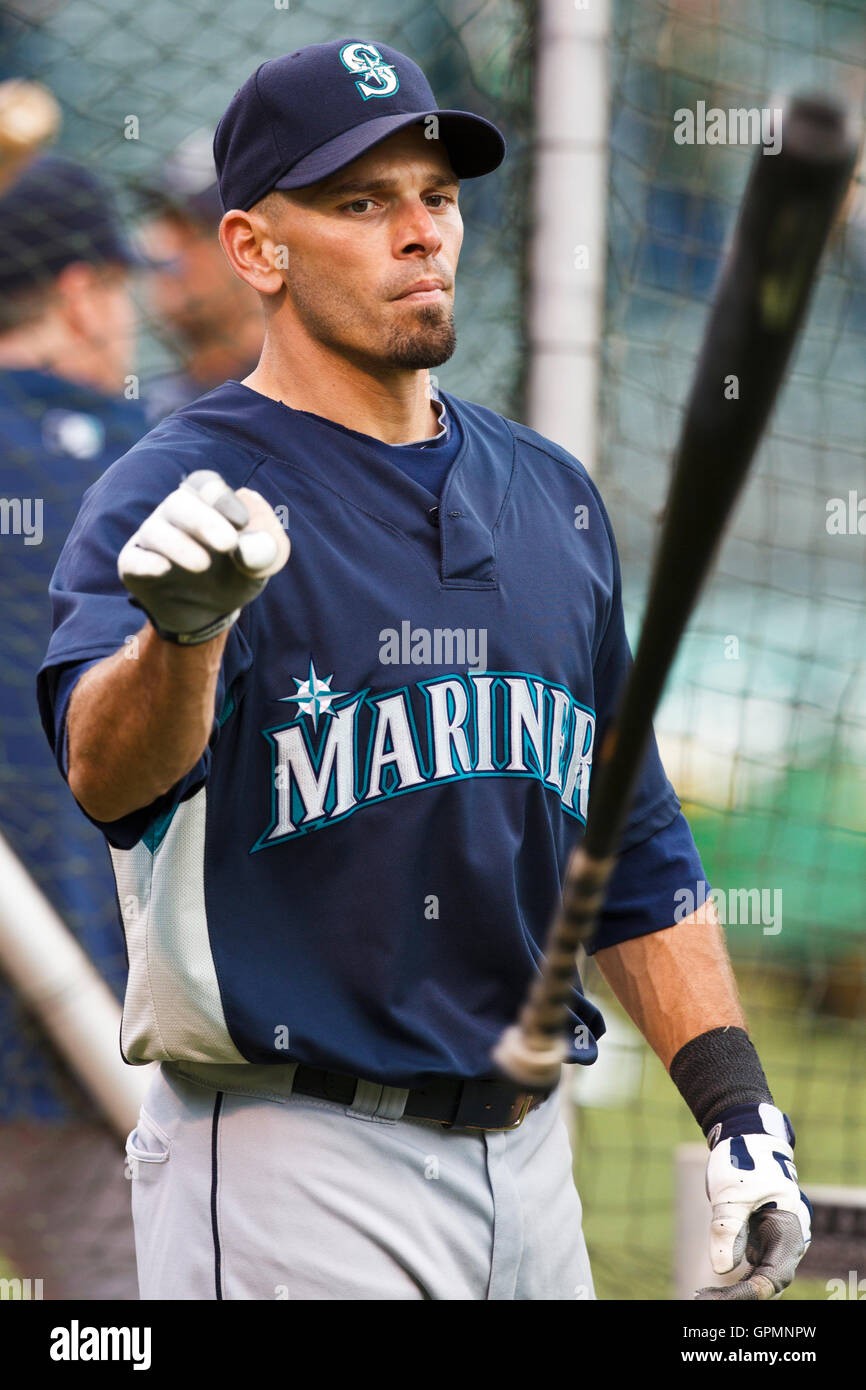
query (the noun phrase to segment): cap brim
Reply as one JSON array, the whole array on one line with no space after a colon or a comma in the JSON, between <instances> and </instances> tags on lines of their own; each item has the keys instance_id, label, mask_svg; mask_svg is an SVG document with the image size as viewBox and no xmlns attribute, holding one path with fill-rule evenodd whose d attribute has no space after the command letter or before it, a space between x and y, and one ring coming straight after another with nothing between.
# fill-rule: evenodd
<instances>
[{"instance_id":1,"label":"cap brim","mask_svg":"<svg viewBox=\"0 0 866 1390\"><path fill-rule=\"evenodd\" d=\"M297 163L272 186L276 189L285 190L307 186L327 177L349 164L373 147L405 127L435 118L439 125L430 127L445 144L451 166L458 178L472 178L491 172L501 164L506 152L505 140L493 123L467 112L435 109L413 113L401 113L372 119L350 129L308 155Z\"/></svg>"}]
</instances>

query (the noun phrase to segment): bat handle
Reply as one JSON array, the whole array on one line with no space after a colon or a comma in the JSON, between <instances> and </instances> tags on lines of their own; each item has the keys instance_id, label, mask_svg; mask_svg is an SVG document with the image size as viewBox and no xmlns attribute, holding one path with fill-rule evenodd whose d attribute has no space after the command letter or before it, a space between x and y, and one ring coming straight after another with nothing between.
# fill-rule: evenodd
<instances>
[{"instance_id":1,"label":"bat handle","mask_svg":"<svg viewBox=\"0 0 866 1390\"><path fill-rule=\"evenodd\" d=\"M555 1085L568 1050L566 1039L576 970L576 951L593 935L616 857L593 858L581 844L573 852L566 875L561 905L550 928L541 970L533 981L517 1022L503 1033L492 1053L493 1059L504 1074L514 1081L529 1088L542 1089Z\"/></svg>"}]
</instances>

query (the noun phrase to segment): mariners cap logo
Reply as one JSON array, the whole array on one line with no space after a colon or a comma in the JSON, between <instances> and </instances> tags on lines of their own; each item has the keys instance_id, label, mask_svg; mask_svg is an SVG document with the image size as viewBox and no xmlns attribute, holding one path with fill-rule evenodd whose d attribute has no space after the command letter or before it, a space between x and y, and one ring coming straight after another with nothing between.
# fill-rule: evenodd
<instances>
[{"instance_id":1,"label":"mariners cap logo","mask_svg":"<svg viewBox=\"0 0 866 1390\"><path fill-rule=\"evenodd\" d=\"M364 74L363 80L356 80L355 85L365 101L374 97L385 97L393 95L399 88L399 79L393 65L385 62L379 50L375 45L358 42L353 42L343 46L339 55L345 67L351 72Z\"/></svg>"}]
</instances>

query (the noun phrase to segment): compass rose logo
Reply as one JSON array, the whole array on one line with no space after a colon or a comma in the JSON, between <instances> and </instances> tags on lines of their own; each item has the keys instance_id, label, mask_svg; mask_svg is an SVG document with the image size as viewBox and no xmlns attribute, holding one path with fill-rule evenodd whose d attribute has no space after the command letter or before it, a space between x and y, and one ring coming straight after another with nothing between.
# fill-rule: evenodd
<instances>
[{"instance_id":1,"label":"compass rose logo","mask_svg":"<svg viewBox=\"0 0 866 1390\"><path fill-rule=\"evenodd\" d=\"M324 679L318 677L311 657L308 675L305 679L292 678L295 682L297 689L294 695L281 698L281 702L297 702L299 714L310 714L314 731L317 727L319 714L331 714L330 706L333 700L341 698L349 692L331 692L330 683L333 679L333 673Z\"/></svg>"}]
</instances>

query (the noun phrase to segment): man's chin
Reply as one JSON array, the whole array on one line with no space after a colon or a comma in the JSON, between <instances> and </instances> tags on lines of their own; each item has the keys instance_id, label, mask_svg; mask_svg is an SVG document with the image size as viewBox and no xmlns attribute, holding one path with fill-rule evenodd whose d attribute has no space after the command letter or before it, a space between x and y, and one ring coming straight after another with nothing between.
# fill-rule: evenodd
<instances>
[{"instance_id":1,"label":"man's chin","mask_svg":"<svg viewBox=\"0 0 866 1390\"><path fill-rule=\"evenodd\" d=\"M431 345L427 350L409 350L390 356L390 365L410 370L423 370L439 367L448 361L453 355L457 343L451 346L435 348Z\"/></svg>"},{"instance_id":2,"label":"man's chin","mask_svg":"<svg viewBox=\"0 0 866 1390\"><path fill-rule=\"evenodd\" d=\"M456 332L452 317L443 320L439 311L425 306L419 312L420 321L412 328L405 328L392 335L387 354L391 364L410 370L421 370L440 366L451 358L457 346Z\"/></svg>"}]
</instances>

